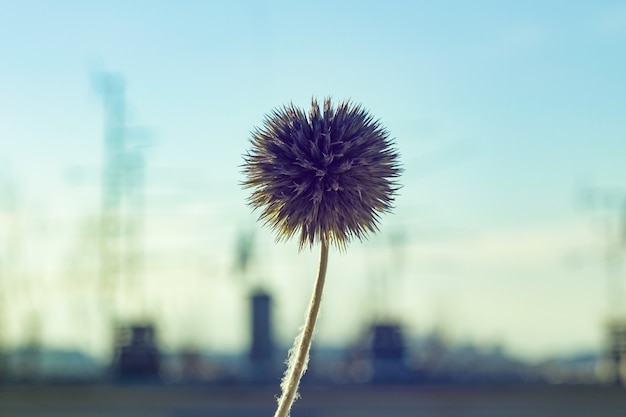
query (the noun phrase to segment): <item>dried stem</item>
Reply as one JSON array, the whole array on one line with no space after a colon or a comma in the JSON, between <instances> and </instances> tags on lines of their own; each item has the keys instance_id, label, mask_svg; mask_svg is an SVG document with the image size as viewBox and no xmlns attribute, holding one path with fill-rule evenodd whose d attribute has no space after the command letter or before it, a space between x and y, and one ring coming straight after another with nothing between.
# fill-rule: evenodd
<instances>
[{"instance_id":1,"label":"dried stem","mask_svg":"<svg viewBox=\"0 0 626 417\"><path fill-rule=\"evenodd\" d=\"M307 314L304 326L300 334L296 339L289 353L288 362L288 366L281 384L282 394L278 401L278 409L273 417L288 417L291 407L297 396L297 392L301 377L306 370L309 358L309 354L313 333L321 302L327 268L328 256L328 243L327 239L322 239L319 270L313 293Z\"/></svg>"}]
</instances>

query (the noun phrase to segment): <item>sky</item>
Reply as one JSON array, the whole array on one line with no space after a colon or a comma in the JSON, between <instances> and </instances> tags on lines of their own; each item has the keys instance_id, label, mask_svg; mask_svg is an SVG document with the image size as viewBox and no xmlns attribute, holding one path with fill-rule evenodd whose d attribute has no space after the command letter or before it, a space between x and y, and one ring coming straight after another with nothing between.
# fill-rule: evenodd
<instances>
[{"instance_id":1,"label":"sky","mask_svg":"<svg viewBox=\"0 0 626 417\"><path fill-rule=\"evenodd\" d=\"M312 97L359 102L387 127L399 150L404 171L394 213L383 216L379 233L364 242L352 242L345 253L331 253L325 297L317 332L318 343L341 344L352 343L373 319L401 319L410 338L436 332L451 342L503 347L522 358L541 358L603 348L606 317L624 312L610 306L626 296L612 285L623 283L618 219L625 188L626 116L626 6L621 1L441 1L317 1L198 1L18 2L0 1L0 289L0 309L7 311L1 343L16 347L34 338L49 346L79 348L104 356L110 320L150 319L159 322L159 337L166 349L189 345L218 350L244 349L248 340L246 295L258 287L273 292L276 338L287 346L302 322L318 264L316 250L298 252L296 242L275 244L273 235L256 222L240 186L242 157L249 146L250 133L272 109L289 102L306 109ZM99 293L96 225L101 208L104 111L100 77L109 72L124 79L129 131L142 140L145 160L144 273L119 285L105 315ZM245 275L234 268L237 235L254 232L254 258ZM615 254L607 265L607 247Z\"/></svg>"}]
</instances>

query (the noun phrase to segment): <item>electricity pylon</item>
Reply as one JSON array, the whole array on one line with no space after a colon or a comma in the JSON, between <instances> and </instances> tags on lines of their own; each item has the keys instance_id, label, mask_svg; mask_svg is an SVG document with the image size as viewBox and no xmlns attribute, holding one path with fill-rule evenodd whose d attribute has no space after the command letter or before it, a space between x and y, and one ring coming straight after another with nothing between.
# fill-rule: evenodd
<instances>
[{"instance_id":1,"label":"electricity pylon","mask_svg":"<svg viewBox=\"0 0 626 417\"><path fill-rule=\"evenodd\" d=\"M125 96L125 82L121 75L113 73L99 73L94 80L97 91L102 99L104 113L102 190L101 211L99 228L100 282L104 304L113 309L113 315L118 314L125 309L138 307L140 314L145 314L142 300L134 296L130 301L135 305L126 304L129 300L119 294L120 290L126 295L131 294L141 297L139 285L144 271L143 246L144 222L144 193L145 171L142 141L131 135L128 127Z\"/></svg>"}]
</instances>

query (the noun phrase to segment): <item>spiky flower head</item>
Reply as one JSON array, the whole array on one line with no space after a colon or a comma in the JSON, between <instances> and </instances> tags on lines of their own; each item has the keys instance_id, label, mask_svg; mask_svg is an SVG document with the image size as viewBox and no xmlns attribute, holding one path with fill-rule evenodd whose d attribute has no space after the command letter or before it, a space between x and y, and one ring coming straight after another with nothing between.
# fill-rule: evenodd
<instances>
[{"instance_id":1,"label":"spiky flower head","mask_svg":"<svg viewBox=\"0 0 626 417\"><path fill-rule=\"evenodd\" d=\"M398 155L386 129L359 105L346 101L340 102L335 110L328 97L324 102L323 113L314 98L309 114L291 104L274 109L263 121L263 126L252 131L251 148L244 156L243 171L246 177L243 187L254 189L248 201L254 209L261 209L260 219L277 232L277 240L286 240L299 232L299 246L312 245L319 241L332 242L340 248L353 238L363 239L368 233L377 231L380 214L391 209L398 188L397 179L400 173Z\"/></svg>"}]
</instances>

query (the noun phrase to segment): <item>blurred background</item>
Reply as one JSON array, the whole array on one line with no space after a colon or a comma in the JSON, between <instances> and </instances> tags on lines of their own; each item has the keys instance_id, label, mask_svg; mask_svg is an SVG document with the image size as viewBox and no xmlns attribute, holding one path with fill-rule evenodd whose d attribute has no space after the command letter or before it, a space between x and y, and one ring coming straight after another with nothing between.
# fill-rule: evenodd
<instances>
[{"instance_id":1,"label":"blurred background","mask_svg":"<svg viewBox=\"0 0 626 417\"><path fill-rule=\"evenodd\" d=\"M458 398L471 389L493 384L543 388L520 394L524 405L550 387L585 387L584 396L566 390L552 406L553 413L561 399L595 402L605 394L616 413L626 409L621 385L626 379L626 200L626 7L622 1L430 2L149 1L90 3L68 0L41 2L0 1L0 388L7 396L2 415L39 415L29 407L41 398L40 415L71 415L71 406L49 393L68 388L127 398L128 389L197 389L206 415L270 414L286 352L303 321L318 263L317 250L298 251L296 242L277 244L247 205L241 168L251 132L273 108L289 102L307 109L312 97L355 100L381 120L396 141L404 171L394 213L382 217L380 233L330 256L327 284L306 385L371 388L392 385L408 396L404 408L434 415L451 400L471 407ZM219 403L223 414L214 410L208 391L227 387L260 396L268 402L242 411L234 403ZM325 394L299 412L322 417ZM427 394L433 384L453 387L451 397ZM164 400L162 415L201 415L170 409ZM96 400L79 414L107 407ZM482 393L482 405L504 397ZM118 407L114 415L145 403ZM232 391L219 391L219 398L231 398ZM381 414L395 405L382 404Z\"/></svg>"}]
</instances>

